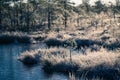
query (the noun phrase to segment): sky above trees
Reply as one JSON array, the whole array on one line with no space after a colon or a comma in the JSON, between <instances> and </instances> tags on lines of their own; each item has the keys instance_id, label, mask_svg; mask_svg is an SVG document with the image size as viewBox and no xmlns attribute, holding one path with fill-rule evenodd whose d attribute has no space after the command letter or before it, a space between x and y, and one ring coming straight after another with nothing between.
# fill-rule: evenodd
<instances>
[{"instance_id":1,"label":"sky above trees","mask_svg":"<svg viewBox=\"0 0 120 80\"><path fill-rule=\"evenodd\" d=\"M72 0L70 1L75 2L76 5L78 5L82 3L82 0ZM109 2L113 2L114 4L115 0L101 0L102 2L108 4ZM94 4L95 1L98 1L96 0L90 0L90 4Z\"/></svg>"},{"instance_id":2,"label":"sky above trees","mask_svg":"<svg viewBox=\"0 0 120 80\"><path fill-rule=\"evenodd\" d=\"M78 5L82 3L82 0L72 0L70 1L75 3L75 5ZM115 3L115 0L100 0L104 3L109 4L109 2ZM94 4L95 1L98 1L96 0L90 0L90 4ZM27 2L27 0L23 0L23 2Z\"/></svg>"}]
</instances>

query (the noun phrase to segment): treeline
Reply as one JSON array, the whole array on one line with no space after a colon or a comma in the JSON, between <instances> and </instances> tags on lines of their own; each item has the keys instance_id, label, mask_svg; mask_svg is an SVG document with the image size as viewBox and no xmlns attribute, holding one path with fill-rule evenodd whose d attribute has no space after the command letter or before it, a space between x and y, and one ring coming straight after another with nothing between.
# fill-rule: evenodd
<instances>
[{"instance_id":1,"label":"treeline","mask_svg":"<svg viewBox=\"0 0 120 80\"><path fill-rule=\"evenodd\" d=\"M89 13L94 13L101 14L99 13L103 12L107 14L109 12L113 14L115 19L115 15L120 13L120 0L116 0L116 4L109 3L111 4L109 6L104 4L99 0L95 2L95 6L94 4L93 6L89 4L89 0L82 0L82 4L81 4L78 6L74 6L74 3L70 2L70 0L27 0L29 1L23 0L0 0L0 31L30 31L43 30L48 29L46 30L51 30L53 27L54 26L58 27L63 26L65 28L70 26L66 25L68 24L68 19L69 21L71 16L72 18L72 14L76 14L80 15L84 13L89 15Z\"/></svg>"}]
</instances>

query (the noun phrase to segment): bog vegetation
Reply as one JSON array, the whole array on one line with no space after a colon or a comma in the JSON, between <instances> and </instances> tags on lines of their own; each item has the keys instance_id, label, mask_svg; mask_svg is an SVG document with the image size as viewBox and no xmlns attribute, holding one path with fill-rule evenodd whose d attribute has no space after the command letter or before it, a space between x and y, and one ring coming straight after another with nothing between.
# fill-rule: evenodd
<instances>
[{"instance_id":1,"label":"bog vegetation","mask_svg":"<svg viewBox=\"0 0 120 80\"><path fill-rule=\"evenodd\" d=\"M91 79L96 80L105 80L119 80L120 78L120 61L119 63L120 57L120 4L120 0L115 0L115 4L109 2L109 4L104 4L99 0L95 1L95 5L91 5L89 0L82 0L82 4L78 5L79 6L74 6L74 3L70 2L70 0L26 0L28 1L22 0L1 0L0 3L0 43L10 43L14 42L29 43L45 43L46 45L45 49L39 49L32 51L27 51L22 54L18 59L24 63L24 64L31 65L40 63L40 64L44 70L48 72L52 71L65 73L69 73L70 75L70 80L75 80L76 76L78 76L84 80L84 78L88 78L87 80Z\"/></svg>"}]
</instances>

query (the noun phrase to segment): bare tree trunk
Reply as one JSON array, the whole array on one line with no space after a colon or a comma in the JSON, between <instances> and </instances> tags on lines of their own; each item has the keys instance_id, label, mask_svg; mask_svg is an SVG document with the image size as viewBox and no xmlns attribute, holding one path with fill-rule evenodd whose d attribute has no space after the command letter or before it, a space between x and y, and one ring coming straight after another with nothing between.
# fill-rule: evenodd
<instances>
[{"instance_id":1,"label":"bare tree trunk","mask_svg":"<svg viewBox=\"0 0 120 80\"><path fill-rule=\"evenodd\" d=\"M17 4L16 14L16 19L17 17L16 25L18 31L19 29L19 16L18 5Z\"/></svg>"},{"instance_id":2,"label":"bare tree trunk","mask_svg":"<svg viewBox=\"0 0 120 80\"><path fill-rule=\"evenodd\" d=\"M22 4L20 0L20 20L19 18L20 22L20 30L22 30L23 26L23 15L22 8Z\"/></svg>"},{"instance_id":3,"label":"bare tree trunk","mask_svg":"<svg viewBox=\"0 0 120 80\"><path fill-rule=\"evenodd\" d=\"M70 63L72 63L72 49L70 49Z\"/></svg>"},{"instance_id":4,"label":"bare tree trunk","mask_svg":"<svg viewBox=\"0 0 120 80\"><path fill-rule=\"evenodd\" d=\"M65 0L64 3L65 14L64 15L64 24L66 30L67 27L67 12L66 14L67 6L67 0Z\"/></svg>"},{"instance_id":5,"label":"bare tree trunk","mask_svg":"<svg viewBox=\"0 0 120 80\"><path fill-rule=\"evenodd\" d=\"M30 20L29 13L30 15L29 10L29 3L27 3L27 13L26 17L27 15L26 19L27 17L26 22L26 32L28 30L29 33L30 27Z\"/></svg>"},{"instance_id":6,"label":"bare tree trunk","mask_svg":"<svg viewBox=\"0 0 120 80\"><path fill-rule=\"evenodd\" d=\"M15 20L16 16L16 8L14 6L13 8L14 17L13 15L14 19L13 17L13 23L14 31L16 31L16 24ZM15 5L15 0L13 0L14 5Z\"/></svg>"},{"instance_id":7,"label":"bare tree trunk","mask_svg":"<svg viewBox=\"0 0 120 80\"><path fill-rule=\"evenodd\" d=\"M1 8L3 7L2 4L4 2L0 1L0 29L2 26L2 12Z\"/></svg>"},{"instance_id":8,"label":"bare tree trunk","mask_svg":"<svg viewBox=\"0 0 120 80\"><path fill-rule=\"evenodd\" d=\"M51 12L50 5L49 4L50 0L48 0L48 29L51 30Z\"/></svg>"}]
</instances>

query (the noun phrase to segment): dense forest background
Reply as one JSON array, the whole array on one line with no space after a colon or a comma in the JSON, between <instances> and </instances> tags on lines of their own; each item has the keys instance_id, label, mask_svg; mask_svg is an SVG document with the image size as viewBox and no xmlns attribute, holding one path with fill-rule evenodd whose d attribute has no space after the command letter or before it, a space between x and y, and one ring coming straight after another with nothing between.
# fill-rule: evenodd
<instances>
[{"instance_id":1,"label":"dense forest background","mask_svg":"<svg viewBox=\"0 0 120 80\"><path fill-rule=\"evenodd\" d=\"M79 6L74 6L74 3L70 2L70 0L29 0L26 2L23 0L0 0L0 31L21 31L25 32L43 30L51 30L53 29L58 30L63 29L70 28L70 26L76 26L74 27L81 26L83 25L81 23L82 19L86 19L89 18L91 26L92 25L97 24L97 20L93 17L97 17L94 15L105 15L104 18L108 18L110 19L114 18L114 19L118 18L120 21L120 17L118 15L120 12L120 0L114 0L117 2L114 4L110 2L109 1L109 5L104 4L99 0L95 2L95 5L91 5L89 4L89 0L82 0L82 4L78 5ZM103 20L102 18L101 20Z\"/></svg>"}]
</instances>

